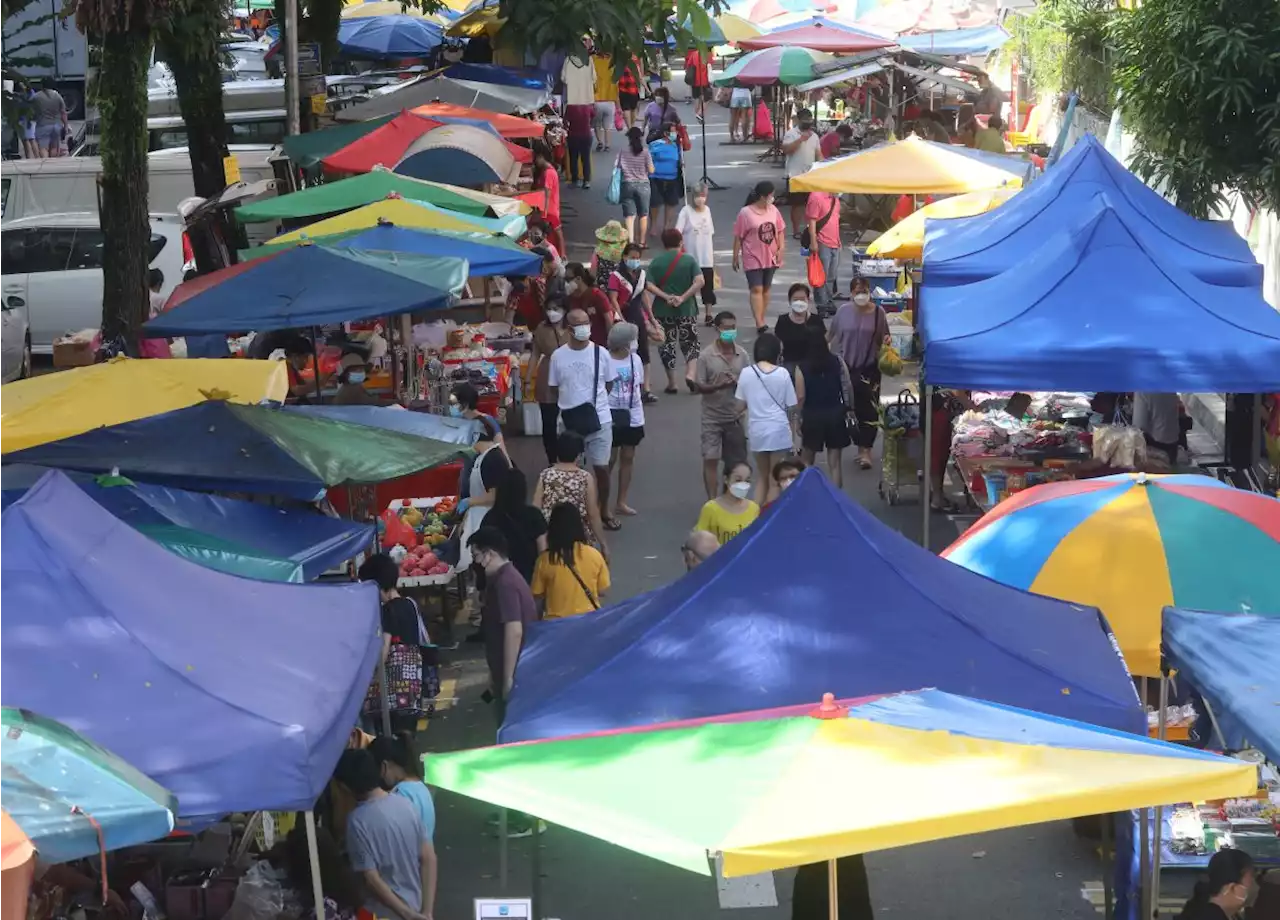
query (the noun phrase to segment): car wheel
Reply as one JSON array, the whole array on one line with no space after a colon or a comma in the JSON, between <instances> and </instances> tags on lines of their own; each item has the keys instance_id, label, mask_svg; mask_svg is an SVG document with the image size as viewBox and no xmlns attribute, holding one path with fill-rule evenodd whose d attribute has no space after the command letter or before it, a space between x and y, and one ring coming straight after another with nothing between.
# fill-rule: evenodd
<instances>
[{"instance_id":1,"label":"car wheel","mask_svg":"<svg viewBox=\"0 0 1280 920\"><path fill-rule=\"evenodd\" d=\"M30 333L25 337L22 357L19 372L18 379L25 379L31 376L32 360L32 351Z\"/></svg>"}]
</instances>

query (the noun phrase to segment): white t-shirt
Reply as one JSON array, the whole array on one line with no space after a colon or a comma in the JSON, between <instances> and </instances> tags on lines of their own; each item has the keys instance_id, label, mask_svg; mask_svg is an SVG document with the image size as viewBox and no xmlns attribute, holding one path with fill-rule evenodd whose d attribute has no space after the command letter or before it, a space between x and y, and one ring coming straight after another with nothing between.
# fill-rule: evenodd
<instances>
[{"instance_id":1,"label":"white t-shirt","mask_svg":"<svg viewBox=\"0 0 1280 920\"><path fill-rule=\"evenodd\" d=\"M683 235L685 250L696 258L700 267L705 268L714 267L714 223L709 206L700 212L687 205L681 209L677 219L676 228Z\"/></svg>"},{"instance_id":2,"label":"white t-shirt","mask_svg":"<svg viewBox=\"0 0 1280 920\"><path fill-rule=\"evenodd\" d=\"M787 409L796 406L798 401L791 377L785 369L776 366L767 374L754 365L740 373L735 397L747 404L747 436L752 452L789 451L794 445Z\"/></svg>"},{"instance_id":3,"label":"white t-shirt","mask_svg":"<svg viewBox=\"0 0 1280 920\"><path fill-rule=\"evenodd\" d=\"M600 423L608 426L611 422L606 384L616 379L617 372L607 350L592 343L585 348L576 351L568 344L560 346L552 353L549 366L548 386L558 387L558 405L563 411L592 401L591 387L595 374L595 355L599 356L598 382L594 400Z\"/></svg>"},{"instance_id":4,"label":"white t-shirt","mask_svg":"<svg viewBox=\"0 0 1280 920\"><path fill-rule=\"evenodd\" d=\"M596 69L590 60L582 63L570 56L565 59L561 74L564 85L565 105L593 105L595 101Z\"/></svg>"},{"instance_id":5,"label":"white t-shirt","mask_svg":"<svg viewBox=\"0 0 1280 920\"><path fill-rule=\"evenodd\" d=\"M794 178L808 171L815 163L820 152L820 141L815 132L811 131L808 138L791 154L786 157L786 175L790 178ZM803 132L796 128L792 128L784 134L782 141L783 145L788 145L798 140Z\"/></svg>"},{"instance_id":6,"label":"white t-shirt","mask_svg":"<svg viewBox=\"0 0 1280 920\"><path fill-rule=\"evenodd\" d=\"M634 428L644 426L644 420L642 384L644 380L644 366L635 353L621 359L610 356L616 376L616 381L609 395L609 407L614 410L629 410L630 414L629 426Z\"/></svg>"}]
</instances>

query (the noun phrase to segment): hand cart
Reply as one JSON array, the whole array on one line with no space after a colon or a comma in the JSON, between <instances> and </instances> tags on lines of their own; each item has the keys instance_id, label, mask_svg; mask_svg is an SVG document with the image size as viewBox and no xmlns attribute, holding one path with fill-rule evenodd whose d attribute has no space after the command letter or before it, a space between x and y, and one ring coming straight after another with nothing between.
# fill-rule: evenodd
<instances>
[{"instance_id":1,"label":"hand cart","mask_svg":"<svg viewBox=\"0 0 1280 920\"><path fill-rule=\"evenodd\" d=\"M903 486L919 488L922 474L923 456L923 434L920 426L919 403L909 390L902 390L896 403L881 409L880 422L883 437L881 477L878 487L879 496L891 506L899 503Z\"/></svg>"}]
</instances>

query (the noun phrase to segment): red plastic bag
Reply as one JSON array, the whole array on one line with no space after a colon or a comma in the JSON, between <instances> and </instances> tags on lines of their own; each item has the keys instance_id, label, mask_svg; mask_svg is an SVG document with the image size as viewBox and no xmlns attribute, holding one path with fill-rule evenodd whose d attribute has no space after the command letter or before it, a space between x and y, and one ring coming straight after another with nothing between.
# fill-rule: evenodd
<instances>
[{"instance_id":1,"label":"red plastic bag","mask_svg":"<svg viewBox=\"0 0 1280 920\"><path fill-rule=\"evenodd\" d=\"M388 508L380 516L385 526L385 530L381 539L381 544L384 550L399 545L409 548L417 547L420 538L414 529L402 521L393 509Z\"/></svg>"},{"instance_id":2,"label":"red plastic bag","mask_svg":"<svg viewBox=\"0 0 1280 920\"><path fill-rule=\"evenodd\" d=\"M817 251L812 251L806 260L807 278L810 287L815 289L823 286L827 283L827 279L820 255Z\"/></svg>"},{"instance_id":3,"label":"red plastic bag","mask_svg":"<svg viewBox=\"0 0 1280 920\"><path fill-rule=\"evenodd\" d=\"M616 131L621 132L626 131L626 125L622 111L619 106L615 106L614 113L614 127Z\"/></svg>"},{"instance_id":4,"label":"red plastic bag","mask_svg":"<svg viewBox=\"0 0 1280 920\"><path fill-rule=\"evenodd\" d=\"M676 126L679 143L683 151L690 151L692 148L692 144L686 128L683 123L678 123Z\"/></svg>"},{"instance_id":5,"label":"red plastic bag","mask_svg":"<svg viewBox=\"0 0 1280 920\"><path fill-rule=\"evenodd\" d=\"M774 135L773 124L768 105L762 101L757 105L754 122L754 137L758 140L772 140Z\"/></svg>"}]
</instances>

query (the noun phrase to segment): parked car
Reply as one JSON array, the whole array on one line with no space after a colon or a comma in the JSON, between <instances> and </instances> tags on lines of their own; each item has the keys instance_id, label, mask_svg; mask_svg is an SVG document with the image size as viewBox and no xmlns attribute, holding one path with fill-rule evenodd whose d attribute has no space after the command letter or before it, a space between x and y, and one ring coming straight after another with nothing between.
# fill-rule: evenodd
<instances>
[{"instance_id":1,"label":"parked car","mask_svg":"<svg viewBox=\"0 0 1280 920\"><path fill-rule=\"evenodd\" d=\"M37 354L51 354L54 340L67 333L100 326L103 294L102 265L103 237L97 213L79 212L36 215L6 222L0 232L0 276L6 308L17 298L26 306L31 350ZM164 278L163 294L167 295L182 279L184 268L184 221L176 215L152 214L149 265L162 271Z\"/></svg>"},{"instance_id":2,"label":"parked car","mask_svg":"<svg viewBox=\"0 0 1280 920\"><path fill-rule=\"evenodd\" d=\"M28 321L28 309L24 298L20 293L8 293L6 282L4 295L0 303L0 320L2 327L0 334L0 382L6 383L29 376L31 367L31 339Z\"/></svg>"}]
</instances>

